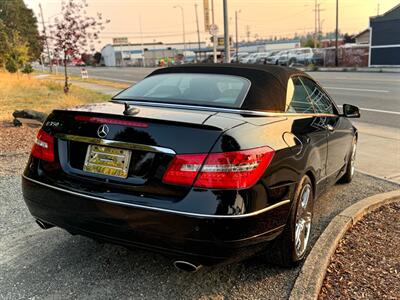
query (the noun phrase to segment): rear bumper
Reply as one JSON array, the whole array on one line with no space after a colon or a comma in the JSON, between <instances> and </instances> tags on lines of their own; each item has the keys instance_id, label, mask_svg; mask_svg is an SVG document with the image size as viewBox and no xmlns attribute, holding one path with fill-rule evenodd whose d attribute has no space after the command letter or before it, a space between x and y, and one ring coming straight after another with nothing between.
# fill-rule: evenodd
<instances>
[{"instance_id":1,"label":"rear bumper","mask_svg":"<svg viewBox=\"0 0 400 300\"><path fill-rule=\"evenodd\" d=\"M24 199L32 215L36 218L75 233L127 246L134 246L173 255L181 259L189 259L198 263L208 265L226 261L239 260L249 256L263 249L266 244L282 232L290 205L289 201L283 201L265 209L246 215L223 216L217 215L213 216L170 211L133 204L118 203L58 188L23 176L22 183Z\"/></svg>"}]
</instances>

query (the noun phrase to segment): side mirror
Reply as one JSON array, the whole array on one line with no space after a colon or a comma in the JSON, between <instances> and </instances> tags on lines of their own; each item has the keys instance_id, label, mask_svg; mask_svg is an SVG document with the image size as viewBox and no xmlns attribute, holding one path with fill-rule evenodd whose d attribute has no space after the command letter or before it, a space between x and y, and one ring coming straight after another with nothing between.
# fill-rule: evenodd
<instances>
[{"instance_id":1,"label":"side mirror","mask_svg":"<svg viewBox=\"0 0 400 300\"><path fill-rule=\"evenodd\" d=\"M343 107L343 116L349 118L360 118L360 115L359 108L356 106L348 104L344 104Z\"/></svg>"}]
</instances>

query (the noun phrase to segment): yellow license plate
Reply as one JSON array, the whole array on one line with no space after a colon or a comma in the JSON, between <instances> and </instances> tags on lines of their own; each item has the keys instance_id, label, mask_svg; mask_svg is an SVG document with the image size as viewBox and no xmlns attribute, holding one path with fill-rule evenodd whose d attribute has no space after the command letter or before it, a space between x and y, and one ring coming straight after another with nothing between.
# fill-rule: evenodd
<instances>
[{"instance_id":1,"label":"yellow license plate","mask_svg":"<svg viewBox=\"0 0 400 300\"><path fill-rule=\"evenodd\" d=\"M100 174L125 178L128 176L129 165L131 157L131 151L129 150L108 147L96 145L89 145L86 156L83 170L87 172Z\"/></svg>"}]
</instances>

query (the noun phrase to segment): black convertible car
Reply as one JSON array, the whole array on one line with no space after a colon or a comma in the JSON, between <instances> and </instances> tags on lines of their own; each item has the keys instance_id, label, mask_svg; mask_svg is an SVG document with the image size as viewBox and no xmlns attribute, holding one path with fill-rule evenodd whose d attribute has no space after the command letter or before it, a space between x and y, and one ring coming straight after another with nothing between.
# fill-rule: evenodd
<instances>
[{"instance_id":1,"label":"black convertible car","mask_svg":"<svg viewBox=\"0 0 400 300\"><path fill-rule=\"evenodd\" d=\"M353 176L358 132L348 119L360 117L358 107L345 104L341 113L326 91L308 75L295 69L272 66L222 64L204 65L184 65L156 70L140 82L113 97L110 102L82 106L52 112L39 132L22 180L23 195L31 213L41 228L60 227L72 233L127 246L135 246L173 255L175 267L192 272L201 266L238 260L263 251L278 253L275 262L285 265L292 265L304 258L310 235L314 201L325 189L339 181L350 182Z\"/></svg>"}]
</instances>

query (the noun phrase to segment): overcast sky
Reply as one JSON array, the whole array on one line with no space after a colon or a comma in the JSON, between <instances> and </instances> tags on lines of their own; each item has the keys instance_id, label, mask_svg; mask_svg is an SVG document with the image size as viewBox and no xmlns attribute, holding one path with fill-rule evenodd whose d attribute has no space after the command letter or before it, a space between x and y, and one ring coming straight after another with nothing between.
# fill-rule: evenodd
<instances>
[{"instance_id":1,"label":"overcast sky","mask_svg":"<svg viewBox=\"0 0 400 300\"><path fill-rule=\"evenodd\" d=\"M181 5L184 11L186 35L186 41L197 42L195 12L194 3L198 4L199 21L202 41L208 39L210 35L204 31L203 0L140 0L87 0L89 14L102 13L104 17L111 20L101 37L102 43L99 47L111 42L113 37L128 37L129 42L141 42L141 35L144 42L162 41L167 42L182 42L182 17L180 8L173 9L174 5ZM230 21L230 33L234 34L234 20L235 10L240 10L238 19L239 29L239 40L247 38L247 27L250 32L251 39L255 39L255 35L261 38L267 38L273 36L292 36L296 32L300 34L307 32L314 31L314 0L228 0ZM377 15L377 7L379 2L381 14L398 4L400 0L340 0L339 17L340 28L341 32L356 33L365 29L368 25L369 16ZM319 0L321 11L320 15L322 26L322 32L333 31L335 26L335 0ZM60 0L25 0L26 4L35 11L38 17L38 4L42 4L46 22L51 21L60 10ZM219 27L222 35L222 18L223 14L222 7L222 0L214 0L216 23Z\"/></svg>"}]
</instances>

